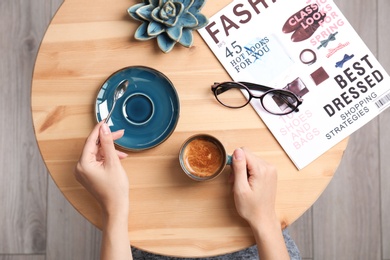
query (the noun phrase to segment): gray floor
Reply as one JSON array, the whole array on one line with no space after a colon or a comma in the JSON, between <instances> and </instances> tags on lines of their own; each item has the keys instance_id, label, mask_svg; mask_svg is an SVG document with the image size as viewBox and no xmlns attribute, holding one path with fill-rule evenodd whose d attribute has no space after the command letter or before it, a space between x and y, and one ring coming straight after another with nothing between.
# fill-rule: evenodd
<instances>
[{"instance_id":1,"label":"gray floor","mask_svg":"<svg viewBox=\"0 0 390 260\"><path fill-rule=\"evenodd\" d=\"M101 233L83 219L63 198L51 180L46 171L35 142L30 110L30 97L31 77L37 51L41 40L51 18L61 3L61 0L0 0L0 119L1 125L0 148L0 260L98 259ZM390 127L390 109L352 136L341 164L331 183L312 208L290 227L290 233L298 245L304 259L390 259L390 158L390 138L387 132ZM390 72L390 56L387 48L390 44L389 28L390 0L335 0L372 51L379 59L386 69ZM107 1L112 4L116 1Z\"/></svg>"}]
</instances>

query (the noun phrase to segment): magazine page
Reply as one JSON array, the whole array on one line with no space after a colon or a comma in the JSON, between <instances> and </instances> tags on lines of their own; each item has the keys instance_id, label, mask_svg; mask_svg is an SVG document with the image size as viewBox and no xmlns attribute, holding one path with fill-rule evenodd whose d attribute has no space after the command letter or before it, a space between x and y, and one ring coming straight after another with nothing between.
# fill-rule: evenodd
<instances>
[{"instance_id":1,"label":"magazine page","mask_svg":"<svg viewBox=\"0 0 390 260\"><path fill-rule=\"evenodd\" d=\"M273 114L266 111L258 98L251 98L251 104L299 170L302 169L319 156L368 122L389 106L390 88L389 76L352 27L332 0L270 0L254 1L235 0L209 19L209 24L198 31L215 55L234 81L255 83L278 89L290 90L302 99L297 111L282 116ZM281 111L286 108L275 100L273 106ZM251 90L252 95L260 97L263 91Z\"/></svg>"}]
</instances>

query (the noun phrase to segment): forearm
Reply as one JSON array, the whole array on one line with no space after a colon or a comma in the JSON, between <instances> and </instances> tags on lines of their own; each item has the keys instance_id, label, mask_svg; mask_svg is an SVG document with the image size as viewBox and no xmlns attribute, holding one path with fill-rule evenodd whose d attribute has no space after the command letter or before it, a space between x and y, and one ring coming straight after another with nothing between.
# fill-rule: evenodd
<instances>
[{"instance_id":1,"label":"forearm","mask_svg":"<svg viewBox=\"0 0 390 260\"><path fill-rule=\"evenodd\" d=\"M290 259L285 243L282 232L280 223L276 220L271 220L273 221L264 222L259 225L257 224L251 225L256 241L258 249L259 257L262 260L266 260L270 259L272 260L276 259L281 260L286 259Z\"/></svg>"},{"instance_id":2,"label":"forearm","mask_svg":"<svg viewBox=\"0 0 390 260\"><path fill-rule=\"evenodd\" d=\"M106 215L103 218L103 233L101 251L101 260L127 260L132 259L130 244L128 234L128 214L116 214Z\"/></svg>"}]
</instances>

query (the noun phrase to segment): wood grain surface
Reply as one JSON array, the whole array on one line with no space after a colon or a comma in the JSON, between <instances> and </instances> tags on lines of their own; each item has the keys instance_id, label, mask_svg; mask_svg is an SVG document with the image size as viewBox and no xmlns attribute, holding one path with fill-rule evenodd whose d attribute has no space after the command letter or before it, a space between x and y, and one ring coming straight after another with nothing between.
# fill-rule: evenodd
<instances>
[{"instance_id":1,"label":"wood grain surface","mask_svg":"<svg viewBox=\"0 0 390 260\"><path fill-rule=\"evenodd\" d=\"M0 224L0 260L39 260L98 259L99 251L100 232L75 210L66 200L56 185L51 180L47 181L47 173L35 143L35 138L29 117L31 113L28 100L30 93L32 72L36 53L49 22L63 0L37 0L33 1L13 0L2 0L0 4L0 32L7 37L0 37L0 101L0 115L2 130L0 134ZM388 134L390 111L385 111L379 118L353 135L349 140L348 146L339 167L327 188L314 205L302 216L289 227L290 234L298 245L303 259L327 260L332 259L390 259L390 226L387 220L390 216L390 200L389 149L390 139ZM390 57L387 52L390 41L387 25L390 1L386 0L373 1L337 0L336 2L361 36L386 69L390 72ZM27 156L20 135L32 142ZM21 181L27 173L43 185ZM36 202L24 203L37 193L45 194ZM47 238L40 240L39 246L31 247L33 237ZM351 220L344 226L338 224L340 219L347 219ZM15 105L22 100L28 103L21 106ZM38 220L40 228L30 228L37 225ZM15 128L19 128L17 138ZM360 200L360 195L367 198ZM358 230L357 234L350 230Z\"/></svg>"},{"instance_id":2,"label":"wood grain surface","mask_svg":"<svg viewBox=\"0 0 390 260\"><path fill-rule=\"evenodd\" d=\"M73 177L73 169L78 159L86 137L94 125L94 104L97 93L104 80L116 70L131 65L149 66L162 72L174 83L180 99L181 109L179 122L172 136L158 147L139 153L133 153L122 162L127 171L131 185L131 208L129 233L133 245L145 250L169 255L190 256L201 256L214 255L242 249L254 243L251 231L245 222L237 215L226 175L207 183L195 183L182 173L178 161L178 151L183 141L192 134L203 132L213 135L220 139L230 153L237 147L246 146L266 160L278 166L279 176L277 200L277 212L284 226L290 225L312 205L329 183L340 161L347 142L341 142L302 171L297 170L257 115L250 106L240 110L227 109L217 104L210 90L210 84L215 81L229 80L228 76L201 38L195 33L195 45L189 49L177 47L169 54L160 53L154 41L138 42L131 36L139 24L127 17L126 9L136 2L119 0L109 6L105 0L85 1L66 0L50 24L39 51L33 76L32 93L32 109L35 131L41 153L52 177L64 195L78 211L96 226L101 227L100 210L96 202ZM209 16L226 5L227 1L207 3L202 12Z\"/></svg>"}]
</instances>

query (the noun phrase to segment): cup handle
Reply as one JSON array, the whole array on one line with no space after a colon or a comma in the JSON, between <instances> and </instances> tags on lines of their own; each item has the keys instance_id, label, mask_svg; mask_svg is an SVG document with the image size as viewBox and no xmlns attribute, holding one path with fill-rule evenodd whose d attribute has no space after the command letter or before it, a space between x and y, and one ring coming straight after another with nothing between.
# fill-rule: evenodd
<instances>
[{"instance_id":1,"label":"cup handle","mask_svg":"<svg viewBox=\"0 0 390 260\"><path fill-rule=\"evenodd\" d=\"M226 164L228 165L232 165L232 156L231 155L227 155L227 160Z\"/></svg>"}]
</instances>

